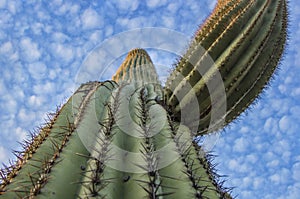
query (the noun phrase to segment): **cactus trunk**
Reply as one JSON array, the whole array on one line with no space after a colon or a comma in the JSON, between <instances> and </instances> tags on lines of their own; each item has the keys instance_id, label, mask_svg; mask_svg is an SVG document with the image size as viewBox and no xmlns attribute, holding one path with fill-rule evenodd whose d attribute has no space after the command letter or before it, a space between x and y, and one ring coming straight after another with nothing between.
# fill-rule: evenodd
<instances>
[{"instance_id":1,"label":"cactus trunk","mask_svg":"<svg viewBox=\"0 0 300 199\"><path fill-rule=\"evenodd\" d=\"M169 199L178 198L231 198L229 190L222 187L209 155L195 141L197 136L209 133L220 128L233 120L248 107L264 88L274 71L282 54L286 38L287 18L286 0L237 0L233 1L219 0L213 13L195 35L194 39L183 57L179 60L163 88L160 83L152 61L144 49L136 49L131 51L114 76L112 81L98 82L89 82L81 86L40 131L24 144L24 151L15 152L18 159L16 163L0 170L0 198L128 198L133 199L150 198ZM221 110L223 106L225 111L212 120L215 109ZM221 83L215 80L220 77Z\"/></svg>"}]
</instances>

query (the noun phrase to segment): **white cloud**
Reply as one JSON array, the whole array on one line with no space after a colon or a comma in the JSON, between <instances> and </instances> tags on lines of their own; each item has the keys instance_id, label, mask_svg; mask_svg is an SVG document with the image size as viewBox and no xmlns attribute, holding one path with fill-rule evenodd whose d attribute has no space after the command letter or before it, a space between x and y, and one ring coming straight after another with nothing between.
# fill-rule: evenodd
<instances>
[{"instance_id":1,"label":"white cloud","mask_svg":"<svg viewBox=\"0 0 300 199\"><path fill-rule=\"evenodd\" d=\"M7 0L0 0L0 8L5 8L6 6Z\"/></svg>"},{"instance_id":2,"label":"white cloud","mask_svg":"<svg viewBox=\"0 0 300 199\"><path fill-rule=\"evenodd\" d=\"M234 160L230 160L228 164L228 167L232 170L237 170L239 168L239 164L238 161L233 159Z\"/></svg>"},{"instance_id":3,"label":"white cloud","mask_svg":"<svg viewBox=\"0 0 300 199\"><path fill-rule=\"evenodd\" d=\"M260 188L261 190L262 185L263 187L264 179L259 177L255 177L253 180L253 189L255 189L259 191Z\"/></svg>"},{"instance_id":4,"label":"white cloud","mask_svg":"<svg viewBox=\"0 0 300 199\"><path fill-rule=\"evenodd\" d=\"M22 55L22 59L24 59L28 61L29 62L37 61L40 58L41 54L38 48L38 44L32 41L30 38L26 37L26 38L21 39L20 44L23 56Z\"/></svg>"},{"instance_id":5,"label":"white cloud","mask_svg":"<svg viewBox=\"0 0 300 199\"><path fill-rule=\"evenodd\" d=\"M287 84L282 84L278 86L278 88L281 93L281 94L285 94L286 93L288 89L286 85Z\"/></svg>"},{"instance_id":6,"label":"white cloud","mask_svg":"<svg viewBox=\"0 0 300 199\"><path fill-rule=\"evenodd\" d=\"M276 127L278 122L273 118L271 117L269 118L265 121L264 127L264 131L267 132L271 132L269 133L274 132L276 131L273 131L274 127Z\"/></svg>"},{"instance_id":7,"label":"white cloud","mask_svg":"<svg viewBox=\"0 0 300 199\"><path fill-rule=\"evenodd\" d=\"M114 32L114 30L113 26L108 25L105 30L105 37L107 37L111 36ZM99 42L101 39L98 39Z\"/></svg>"},{"instance_id":8,"label":"white cloud","mask_svg":"<svg viewBox=\"0 0 300 199\"><path fill-rule=\"evenodd\" d=\"M300 191L300 183L298 183L300 182L296 183L290 186L288 186L286 193L283 194L282 199L299 199Z\"/></svg>"},{"instance_id":9,"label":"white cloud","mask_svg":"<svg viewBox=\"0 0 300 199\"><path fill-rule=\"evenodd\" d=\"M126 18L118 18L117 20L117 24L121 24L120 25L127 28L128 29L132 29L144 27L148 27L152 25L153 22L150 17L150 19L143 16L139 16L141 17L135 17L130 19Z\"/></svg>"},{"instance_id":10,"label":"white cloud","mask_svg":"<svg viewBox=\"0 0 300 199\"><path fill-rule=\"evenodd\" d=\"M279 164L280 163L279 160L275 159L276 160L271 160L271 161L267 163L267 167L277 167Z\"/></svg>"},{"instance_id":11,"label":"white cloud","mask_svg":"<svg viewBox=\"0 0 300 199\"><path fill-rule=\"evenodd\" d=\"M59 15L63 15L67 13L69 10L71 6L69 3L67 3L60 5L58 8L58 9L56 13L59 13Z\"/></svg>"},{"instance_id":12,"label":"white cloud","mask_svg":"<svg viewBox=\"0 0 300 199\"><path fill-rule=\"evenodd\" d=\"M38 22L30 25L32 26L30 27L34 34L37 35L41 35L42 33L45 29L45 28L44 24Z\"/></svg>"},{"instance_id":13,"label":"white cloud","mask_svg":"<svg viewBox=\"0 0 300 199\"><path fill-rule=\"evenodd\" d=\"M80 6L75 4L71 5L71 8L69 9L71 14L76 15L77 15L77 14L80 10ZM74 3L73 1L72 3Z\"/></svg>"},{"instance_id":14,"label":"white cloud","mask_svg":"<svg viewBox=\"0 0 300 199\"><path fill-rule=\"evenodd\" d=\"M0 53L3 54L11 54L13 51L13 47L11 42L9 41L6 42L0 46Z\"/></svg>"},{"instance_id":15,"label":"white cloud","mask_svg":"<svg viewBox=\"0 0 300 199\"><path fill-rule=\"evenodd\" d=\"M163 16L162 19L164 26L168 28L172 28L173 29L175 25L175 21L174 18L165 16Z\"/></svg>"},{"instance_id":16,"label":"white cloud","mask_svg":"<svg viewBox=\"0 0 300 199\"><path fill-rule=\"evenodd\" d=\"M70 39L67 35L61 32L53 32L51 35L53 40L56 42L61 43L65 42Z\"/></svg>"},{"instance_id":17,"label":"white cloud","mask_svg":"<svg viewBox=\"0 0 300 199\"><path fill-rule=\"evenodd\" d=\"M300 96L300 87L296 88L295 87L292 91L291 95L295 97Z\"/></svg>"},{"instance_id":18,"label":"white cloud","mask_svg":"<svg viewBox=\"0 0 300 199\"><path fill-rule=\"evenodd\" d=\"M94 10L90 8L89 8L85 10L81 16L81 19L82 27L85 29L99 28L98 29L102 28L103 24L103 20L101 16Z\"/></svg>"},{"instance_id":19,"label":"white cloud","mask_svg":"<svg viewBox=\"0 0 300 199\"><path fill-rule=\"evenodd\" d=\"M233 147L233 150L237 152L243 152L247 150L248 148L249 143L248 142L245 138L238 138L240 139L236 139Z\"/></svg>"},{"instance_id":20,"label":"white cloud","mask_svg":"<svg viewBox=\"0 0 300 199\"><path fill-rule=\"evenodd\" d=\"M246 156L246 160L250 163L253 164L255 164L258 160L259 159L256 154L250 154Z\"/></svg>"},{"instance_id":21,"label":"white cloud","mask_svg":"<svg viewBox=\"0 0 300 199\"><path fill-rule=\"evenodd\" d=\"M115 5L117 10L118 9L122 11L132 12L134 11L138 8L139 4L139 0L124 0L120 1L112 1Z\"/></svg>"},{"instance_id":22,"label":"white cloud","mask_svg":"<svg viewBox=\"0 0 300 199\"><path fill-rule=\"evenodd\" d=\"M100 31L96 31L92 33L90 37L90 41L94 43L95 44L99 44L99 41L103 40L102 39L102 31L98 30ZM107 36L108 35L112 34L113 31L112 26L108 26L105 31L106 31Z\"/></svg>"},{"instance_id":23,"label":"white cloud","mask_svg":"<svg viewBox=\"0 0 300 199\"><path fill-rule=\"evenodd\" d=\"M295 130L294 127L294 126L298 124L294 124L294 118L293 118L290 116L286 115L282 117L279 122L279 127L282 133L291 133Z\"/></svg>"},{"instance_id":24,"label":"white cloud","mask_svg":"<svg viewBox=\"0 0 300 199\"><path fill-rule=\"evenodd\" d=\"M165 5L167 2L166 0L147 0L146 2L148 7L151 8L153 8Z\"/></svg>"},{"instance_id":25,"label":"white cloud","mask_svg":"<svg viewBox=\"0 0 300 199\"><path fill-rule=\"evenodd\" d=\"M17 137L18 140L22 141L26 139L27 133L25 130L20 127L17 127L15 131L15 133Z\"/></svg>"},{"instance_id":26,"label":"white cloud","mask_svg":"<svg viewBox=\"0 0 300 199\"><path fill-rule=\"evenodd\" d=\"M7 162L8 154L7 156L8 153L6 149L4 147L0 146L0 162Z\"/></svg>"},{"instance_id":27,"label":"white cloud","mask_svg":"<svg viewBox=\"0 0 300 199\"><path fill-rule=\"evenodd\" d=\"M33 86L33 92L38 95L49 94L50 94L55 92L55 86L54 82L51 82L47 81L42 84L38 84Z\"/></svg>"},{"instance_id":28,"label":"white cloud","mask_svg":"<svg viewBox=\"0 0 300 199\"><path fill-rule=\"evenodd\" d=\"M3 55L3 58L10 62L11 63L12 63L16 62L19 58L19 56L17 52L16 52L14 47L11 41L8 41L4 43L0 46L0 54Z\"/></svg>"},{"instance_id":29,"label":"white cloud","mask_svg":"<svg viewBox=\"0 0 300 199\"><path fill-rule=\"evenodd\" d=\"M300 162L298 162L294 164L292 170L292 175L293 173L292 178L296 181L298 181L300 178Z\"/></svg>"},{"instance_id":30,"label":"white cloud","mask_svg":"<svg viewBox=\"0 0 300 199\"><path fill-rule=\"evenodd\" d=\"M6 87L3 80L4 79L0 79L0 95L2 95L2 96L7 92Z\"/></svg>"},{"instance_id":31,"label":"white cloud","mask_svg":"<svg viewBox=\"0 0 300 199\"><path fill-rule=\"evenodd\" d=\"M54 56L60 60L60 62L63 61L63 63L68 63L73 60L74 56L74 52L72 47L62 43L52 43L51 45L52 53Z\"/></svg>"},{"instance_id":32,"label":"white cloud","mask_svg":"<svg viewBox=\"0 0 300 199\"><path fill-rule=\"evenodd\" d=\"M35 109L40 109L40 105L41 107L45 102L46 101L44 97L35 95L33 95L29 97L28 100L28 104L29 106L34 108Z\"/></svg>"},{"instance_id":33,"label":"white cloud","mask_svg":"<svg viewBox=\"0 0 300 199\"><path fill-rule=\"evenodd\" d=\"M21 8L21 2L19 1L10 1L7 5L7 9L13 14L15 15Z\"/></svg>"},{"instance_id":34,"label":"white cloud","mask_svg":"<svg viewBox=\"0 0 300 199\"><path fill-rule=\"evenodd\" d=\"M17 112L18 104L13 94L13 93L11 94L6 94L1 96L3 97L1 97L3 101L0 107L1 107L2 110L7 113L14 114Z\"/></svg>"},{"instance_id":35,"label":"white cloud","mask_svg":"<svg viewBox=\"0 0 300 199\"><path fill-rule=\"evenodd\" d=\"M279 174L275 174L271 176L270 177L271 182L275 184L279 184L280 180L280 175Z\"/></svg>"},{"instance_id":36,"label":"white cloud","mask_svg":"<svg viewBox=\"0 0 300 199\"><path fill-rule=\"evenodd\" d=\"M178 10L180 7L181 6L179 2L174 3L176 2L171 2L173 3L168 4L167 8L169 12L172 12L170 13L175 14Z\"/></svg>"},{"instance_id":37,"label":"white cloud","mask_svg":"<svg viewBox=\"0 0 300 199\"><path fill-rule=\"evenodd\" d=\"M34 62L36 63L29 64L28 67L29 72L32 78L33 77L35 79L42 79L47 75L46 71L47 73L47 68L45 64L40 62Z\"/></svg>"},{"instance_id":38,"label":"white cloud","mask_svg":"<svg viewBox=\"0 0 300 199\"><path fill-rule=\"evenodd\" d=\"M52 3L57 6L61 6L61 5L63 2L63 0L53 0Z\"/></svg>"}]
</instances>

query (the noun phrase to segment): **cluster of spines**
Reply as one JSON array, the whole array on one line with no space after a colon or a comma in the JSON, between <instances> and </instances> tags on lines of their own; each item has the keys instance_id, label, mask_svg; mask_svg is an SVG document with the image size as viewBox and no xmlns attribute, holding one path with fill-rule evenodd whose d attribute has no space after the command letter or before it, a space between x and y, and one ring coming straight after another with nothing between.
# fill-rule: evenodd
<instances>
[{"instance_id":1,"label":"cluster of spines","mask_svg":"<svg viewBox=\"0 0 300 199\"><path fill-rule=\"evenodd\" d=\"M194 190L194 198L209 198L218 196L220 198L231 198L229 193L230 189L223 187L223 182L220 181L221 176L218 175L215 170L216 165L212 164L213 160L213 156L205 151L193 140L192 141L193 135L191 132L188 132L190 134L190 138L184 138L187 132L181 130L177 123L173 121L169 115L168 117L168 121L171 132L171 136L176 145L175 149L180 156L179 160L180 159L185 168L183 171L190 181ZM216 194L215 196L212 193Z\"/></svg>"},{"instance_id":2,"label":"cluster of spines","mask_svg":"<svg viewBox=\"0 0 300 199\"><path fill-rule=\"evenodd\" d=\"M209 127L211 114L211 94L207 87L209 81L213 81L217 74L221 74L223 86L217 85L211 89L216 93L220 92L224 89L226 96L226 101L220 103L218 106L226 106L225 124L216 122L215 126L219 128L233 120L251 104L265 86L272 75L279 61L283 51L286 38L287 21L286 0L268 1L224 1L220 3L226 6L217 6L212 15L196 34L195 38L187 52L178 63L175 69L167 81L164 94L166 103L170 106L172 111L180 118L180 111L190 105L192 96L196 95L199 103L199 107L202 112L200 115L200 124L198 127L198 134L204 134L210 131ZM215 66L209 64L209 59L213 60ZM193 121L189 121L186 125L193 126ZM191 86L194 89L186 89ZM177 96L183 96L179 100ZM200 75L198 71L202 71Z\"/></svg>"},{"instance_id":3,"label":"cluster of spines","mask_svg":"<svg viewBox=\"0 0 300 199\"><path fill-rule=\"evenodd\" d=\"M0 195L6 193L6 187L9 186L14 179L18 174L18 173L27 162L31 160L36 151L40 146L47 138L57 118L60 113L60 108L57 108L57 111L54 113L48 114L48 120L43 127L38 129L39 132L29 132L29 138L24 140L20 143L23 150L20 151L14 150L13 153L17 159L15 163L11 162L9 167L3 164L4 168L0 170ZM29 173L28 176L30 180L32 188L27 189L13 190L21 193L26 192L29 194L30 198L39 191L41 187L46 181L48 177L45 174L49 173L50 166L54 163L53 158L48 161L43 162L43 169L39 170L39 177L37 178L33 176Z\"/></svg>"},{"instance_id":4,"label":"cluster of spines","mask_svg":"<svg viewBox=\"0 0 300 199\"><path fill-rule=\"evenodd\" d=\"M11 179L15 177L17 173L22 167L26 162L26 161L30 159L44 140L48 137L52 127L56 120L60 112L60 107L57 107L56 112L47 114L47 119L44 124L43 127L39 127L36 131L30 132L29 131L28 138L18 143L20 144L22 149L20 150L13 150L13 153L16 158L15 162L10 161L10 165L8 166L4 164L3 166L4 168L0 170L0 192L1 194L3 188L10 183Z\"/></svg>"},{"instance_id":5,"label":"cluster of spines","mask_svg":"<svg viewBox=\"0 0 300 199\"><path fill-rule=\"evenodd\" d=\"M83 116L84 110L82 105L86 100L82 100L80 105L81 109L77 107L72 107L72 97L70 99L54 116L46 126L40 129L40 133L36 135L31 134L32 139L26 142L29 145L24 145L24 151L18 152L18 161L9 169L7 168L5 172L1 171L3 178L1 185L1 194L5 194L6 197L27 197L31 198L39 194L41 190L48 181L51 171L59 161L58 160L68 142L76 127L74 125L74 117L73 113L76 112L75 120ZM82 93L80 94L83 99L90 98L89 93L94 89L103 84L98 82L91 82L81 86L75 94ZM79 109L76 111L73 109Z\"/></svg>"},{"instance_id":6,"label":"cluster of spines","mask_svg":"<svg viewBox=\"0 0 300 199\"><path fill-rule=\"evenodd\" d=\"M137 107L138 113L139 123L138 125L142 128L141 135L143 140L141 143L141 147L142 147L140 151L146 164L144 165L137 165L144 170L147 176L146 180L137 180L142 188L147 192L149 198L154 199L170 194L168 193L163 193L160 189L162 190L160 177L158 171L158 163L159 159L155 154L155 147L151 133L152 124L149 125L150 120L149 109L149 101L147 104L148 98L148 92L147 88L142 88L139 92L139 103Z\"/></svg>"},{"instance_id":7,"label":"cluster of spines","mask_svg":"<svg viewBox=\"0 0 300 199\"><path fill-rule=\"evenodd\" d=\"M81 182L77 182L81 184L81 187L78 196L79 198L98 197L105 197L105 194L101 191L114 179L106 178L105 176L106 162L110 160L109 149L110 151L109 145L111 145L112 140L115 133L114 128L115 130L117 116L119 107L120 89L123 86L120 86L114 96L114 93L106 100L102 102L103 111L101 116L99 116L98 121L99 129L96 136L95 141L92 152L88 158L87 168L84 169L82 173L83 178ZM102 97L100 92L98 97ZM94 100L97 101L97 96Z\"/></svg>"},{"instance_id":8,"label":"cluster of spines","mask_svg":"<svg viewBox=\"0 0 300 199\"><path fill-rule=\"evenodd\" d=\"M165 111L162 113L158 110L155 116L162 119L161 123L165 123L165 125L158 134L151 136L150 130L155 128L156 124L155 121L151 121L149 113L151 106L160 106L157 101L150 97L154 89L150 89L154 85L149 85L142 88L135 90L135 94L130 98L137 103L135 108L131 107L130 111L135 109L133 117L135 122L139 124L141 132L143 138L140 142L140 151L143 155L145 162L143 165L137 165L144 170L148 177L136 174L130 174L131 180L135 180L142 183L139 185L147 192L149 198L158 198L159 196L163 196L167 198L177 197L206 198L212 197L221 198L230 198L229 194L225 195L225 191L217 180L218 176L213 171L213 167L203 155L205 154L199 146L193 145L193 134L189 131L187 127L180 126L177 122L173 121L171 116ZM161 158L153 151L158 150L169 143L171 143L173 151L177 160L165 168L159 168ZM179 177L171 168L178 168L177 172L181 171ZM133 99L135 95L138 100ZM190 191L192 187L195 191ZM118 82L118 78L114 80Z\"/></svg>"}]
</instances>

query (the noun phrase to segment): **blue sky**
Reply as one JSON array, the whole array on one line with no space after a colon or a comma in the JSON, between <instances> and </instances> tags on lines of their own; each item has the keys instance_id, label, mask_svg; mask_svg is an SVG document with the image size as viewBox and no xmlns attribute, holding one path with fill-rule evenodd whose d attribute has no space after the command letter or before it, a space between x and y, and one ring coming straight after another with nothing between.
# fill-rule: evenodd
<instances>
[{"instance_id":1,"label":"blue sky","mask_svg":"<svg viewBox=\"0 0 300 199\"><path fill-rule=\"evenodd\" d=\"M179 32L190 38L213 8L216 0L204 0L200 1L190 0L181 1L159 0L152 0L140 1L136 0L88 1L78 1L74 2L70 0L36 1L0 0L0 122L0 162L7 163L9 158L13 158L10 151L21 148L17 142L25 139L28 132L43 124L47 113L55 111L56 106L66 101L78 86L78 74L88 55L102 43L120 33L138 28L155 27L165 28ZM300 137L299 133L300 125L300 82L299 78L300 70L300 3L292 0L289 3L290 16L289 43L279 69L269 87L255 104L233 124L228 127L221 133L213 150L216 155L215 161L220 174L228 176L225 185L233 188L233 195L238 195L238 198L279 198L297 199L300 194ZM150 54L162 77L174 61L170 55L151 50ZM118 67L119 59L114 66L110 66L109 71L113 71Z\"/></svg>"}]
</instances>

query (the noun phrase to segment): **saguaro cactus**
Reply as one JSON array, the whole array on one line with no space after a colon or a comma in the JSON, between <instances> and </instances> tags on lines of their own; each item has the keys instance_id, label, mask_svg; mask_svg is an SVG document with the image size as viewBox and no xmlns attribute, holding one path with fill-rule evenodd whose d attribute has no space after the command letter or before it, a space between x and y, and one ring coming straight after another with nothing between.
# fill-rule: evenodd
<instances>
[{"instance_id":1,"label":"saguaro cactus","mask_svg":"<svg viewBox=\"0 0 300 199\"><path fill-rule=\"evenodd\" d=\"M286 1L282 0L246 1L241 0L233 1L219 0L215 9L206 22L200 28L185 55L179 60L164 87L160 85L156 71L150 58L144 49L136 49L131 51L114 76L112 81L98 82L90 82L83 84L61 108L54 114L49 123L42 127L37 135L32 135L32 139L24 143L24 151L16 152L17 162L1 170L0 198L161 198L231 198L228 189L222 188L209 157L195 141L195 137L221 127L236 118L256 98L268 81L275 69L282 54L286 37L287 20ZM213 107L218 108L225 105L225 112L212 122ZM216 103L211 97L212 93L221 94L223 88L225 97ZM208 84L220 73L222 84ZM194 110L200 111L196 118L185 115L186 111L193 114ZM197 102L198 109L190 108L193 97Z\"/></svg>"}]
</instances>

